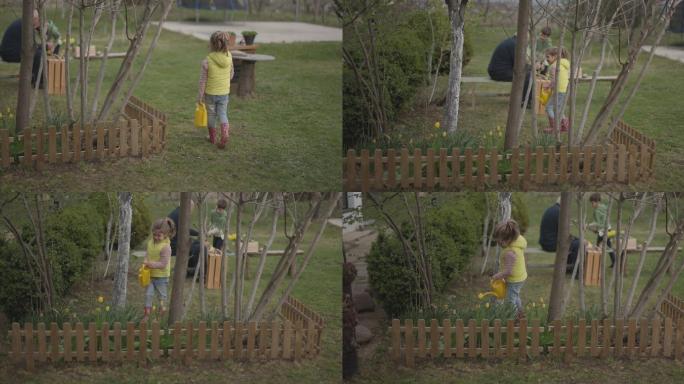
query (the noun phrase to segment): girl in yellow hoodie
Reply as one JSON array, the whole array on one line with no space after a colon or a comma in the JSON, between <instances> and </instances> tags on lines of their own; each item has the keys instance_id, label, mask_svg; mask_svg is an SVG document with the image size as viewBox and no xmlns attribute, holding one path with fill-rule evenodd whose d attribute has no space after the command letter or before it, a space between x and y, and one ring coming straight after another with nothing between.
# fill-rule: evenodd
<instances>
[{"instance_id":1,"label":"girl in yellow hoodie","mask_svg":"<svg viewBox=\"0 0 684 384\"><path fill-rule=\"evenodd\" d=\"M523 307L520 297L520 292L523 285L527 278L527 274L524 253L527 245L527 241L520 233L518 224L513 220L509 220L500 223L495 227L493 236L502 248L500 255L499 266L499 271L491 278L495 280L503 279L507 282L506 301L516 306L518 319L524 317Z\"/></svg>"},{"instance_id":2,"label":"girl in yellow hoodie","mask_svg":"<svg viewBox=\"0 0 684 384\"><path fill-rule=\"evenodd\" d=\"M561 113L556 113L555 106L555 96L552 94L546 106L546 110L549 120L549 127L545 129L545 132L550 133L555 131L555 120L556 116L561 115L560 132L566 132L569 127L569 121L562 112L564 103L567 93L569 83L570 67L570 63L567 57L567 51L562 47L560 51L560 60L557 47L553 47L546 50L546 58L550 66L548 72L551 77L550 81L545 84L545 88L553 88L558 97L558 107ZM559 67L557 84L555 77L556 69L557 64Z\"/></svg>"},{"instance_id":3,"label":"girl in yellow hoodie","mask_svg":"<svg viewBox=\"0 0 684 384\"><path fill-rule=\"evenodd\" d=\"M227 107L229 99L230 87L230 81L233 76L234 72L232 56L228 49L229 43L229 38L226 32L216 31L210 37L210 52L201 64L201 70L199 83L198 102L202 102L206 104L208 118L207 122L209 134L209 140L212 144L216 144L219 148L223 149L228 141L229 131L229 124L227 112ZM221 136L220 142L216 143L216 118L220 118Z\"/></svg>"}]
</instances>

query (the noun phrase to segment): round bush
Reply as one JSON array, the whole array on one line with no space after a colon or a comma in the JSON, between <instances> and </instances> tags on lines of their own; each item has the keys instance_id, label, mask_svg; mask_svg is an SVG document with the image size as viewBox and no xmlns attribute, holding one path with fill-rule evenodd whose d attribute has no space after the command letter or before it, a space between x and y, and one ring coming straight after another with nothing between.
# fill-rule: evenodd
<instances>
[{"instance_id":1,"label":"round bush","mask_svg":"<svg viewBox=\"0 0 684 384\"><path fill-rule=\"evenodd\" d=\"M38 297L35 292L35 285L30 274L26 270L26 259L19 245L13 241L6 241L0 237L0 272L2 275L2 289L0 289L0 311L4 313L12 321L16 321L20 319L31 311L33 303L38 302Z\"/></svg>"}]
</instances>

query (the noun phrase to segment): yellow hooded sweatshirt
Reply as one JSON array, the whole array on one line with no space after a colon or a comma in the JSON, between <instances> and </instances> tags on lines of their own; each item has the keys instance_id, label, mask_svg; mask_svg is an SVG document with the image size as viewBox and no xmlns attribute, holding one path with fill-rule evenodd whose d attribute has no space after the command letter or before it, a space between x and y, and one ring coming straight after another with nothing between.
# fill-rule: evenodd
<instances>
[{"instance_id":1,"label":"yellow hooded sweatshirt","mask_svg":"<svg viewBox=\"0 0 684 384\"><path fill-rule=\"evenodd\" d=\"M561 59L555 62L560 64L559 72L558 85L558 89L557 87L559 93L566 93L568 88L569 83L570 71L570 64L569 60L565 58L561 58ZM552 85L553 83L553 77L555 73L555 67L549 68L552 78Z\"/></svg>"},{"instance_id":2,"label":"yellow hooded sweatshirt","mask_svg":"<svg viewBox=\"0 0 684 384\"><path fill-rule=\"evenodd\" d=\"M208 70L207 71L207 80L205 93L211 95L226 95L230 93L230 84L232 68L233 65L231 52L212 52L207 57Z\"/></svg>"},{"instance_id":3,"label":"yellow hooded sweatshirt","mask_svg":"<svg viewBox=\"0 0 684 384\"><path fill-rule=\"evenodd\" d=\"M516 256L510 275L506 279L507 282L512 283L525 281L527 277L524 252L527 246L527 240L520 234L518 238L501 251L499 262L500 267L503 271L504 265L504 256L509 252L513 252Z\"/></svg>"}]
</instances>

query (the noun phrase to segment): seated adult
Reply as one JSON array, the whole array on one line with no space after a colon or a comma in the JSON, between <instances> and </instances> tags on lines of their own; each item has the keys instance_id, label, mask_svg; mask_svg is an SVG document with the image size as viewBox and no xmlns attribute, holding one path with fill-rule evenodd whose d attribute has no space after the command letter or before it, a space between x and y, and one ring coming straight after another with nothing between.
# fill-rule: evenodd
<instances>
[{"instance_id":1,"label":"seated adult","mask_svg":"<svg viewBox=\"0 0 684 384\"><path fill-rule=\"evenodd\" d=\"M8 26L4 33L0 46L0 57L4 62L21 63L22 22L21 19L17 19ZM36 42L36 34L40 40L41 32L41 25L39 16L37 10L33 11L33 33L32 37L34 54L32 68L32 86L34 85L39 72L42 55L42 46ZM46 48L56 54L59 52L60 44L60 34L57 28L53 22L49 21L43 25L46 30Z\"/></svg>"},{"instance_id":2,"label":"seated adult","mask_svg":"<svg viewBox=\"0 0 684 384\"><path fill-rule=\"evenodd\" d=\"M493 52L492 56L488 65L488 73L491 79L497 81L512 82L513 78L513 72L515 61L515 54L517 37L515 35L508 38L499 43ZM530 69L528 65L526 65L522 102L524 105L524 101L530 81ZM529 100L533 100L533 92L531 92ZM532 103L528 102L528 107L530 107Z\"/></svg>"},{"instance_id":3,"label":"seated adult","mask_svg":"<svg viewBox=\"0 0 684 384\"><path fill-rule=\"evenodd\" d=\"M540 234L539 243L542 249L547 252L556 252L558 243L558 230L560 214L560 197L552 206L546 209L542 217L540 227ZM572 273L577 257L579 249L579 239L571 235L570 236L570 245L567 260L566 272Z\"/></svg>"},{"instance_id":4,"label":"seated adult","mask_svg":"<svg viewBox=\"0 0 684 384\"><path fill-rule=\"evenodd\" d=\"M198 264L200 252L200 240L191 240L187 269L187 275L193 275ZM167 215L174 223L178 229L180 210L180 205ZM171 243L172 257L177 255L178 233L171 239ZM189 230L189 235L194 237L199 236L199 232L191 227ZM194 202L191 201L191 213L194 207ZM205 248L205 262L208 253Z\"/></svg>"}]
</instances>

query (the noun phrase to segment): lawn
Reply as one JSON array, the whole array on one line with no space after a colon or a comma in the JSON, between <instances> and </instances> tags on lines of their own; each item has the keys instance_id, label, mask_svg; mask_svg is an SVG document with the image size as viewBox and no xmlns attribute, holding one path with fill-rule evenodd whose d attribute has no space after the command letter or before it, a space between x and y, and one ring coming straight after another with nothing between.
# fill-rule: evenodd
<instances>
[{"instance_id":1,"label":"lawn","mask_svg":"<svg viewBox=\"0 0 684 384\"><path fill-rule=\"evenodd\" d=\"M383 328L373 330L379 340L377 348L360 361L361 373L353 382L439 383L446 382L478 383L485 382L520 383L538 382L609 383L638 382L650 383L675 382L684 372L683 362L664 359L607 360L583 359L566 364L551 357L542 357L523 363L509 361L459 360L453 359L428 362L419 362L416 369L410 369L388 361L390 349L390 336L384 323ZM477 293L490 290L488 277L479 275L482 258L474 255L471 269L450 283L447 289L436 301L437 306L447 303L453 308L478 305ZM528 317L545 317L546 310L539 307L540 297L549 302L553 269L528 269L528 278L521 292L523 306L535 302L537 307L527 310ZM524 193L523 198L528 207L529 225L526 235L528 246L538 248L539 224L544 210L555 202L559 194L549 193ZM651 208L647 208L636 222L631 235L641 241L646 238ZM637 295L650 275L660 254L649 252L638 286ZM629 253L623 298L627 296L638 260L638 254ZM668 238L665 232L665 216L661 214L658 221L658 234L650 246L664 246ZM600 306L600 287L585 287L587 307ZM541 255L526 255L527 262L533 264L553 264L554 254L546 253ZM575 282L566 315L571 316L578 312L577 284ZM674 284L673 293L680 297L684 297L684 280L680 279ZM623 215L624 224L633 209L626 206ZM612 226L616 227L616 210L612 209ZM573 204L573 219L577 218L576 204ZM578 234L577 227L573 225L570 233ZM589 233L588 240L595 242L595 235ZM609 309L612 308L612 294L609 294ZM566 290L571 281L567 276L565 282ZM588 204L588 217L591 218L591 209ZM612 269L607 269L609 277ZM596 315L598 310L590 310Z\"/></svg>"},{"instance_id":2,"label":"lawn","mask_svg":"<svg viewBox=\"0 0 684 384\"><path fill-rule=\"evenodd\" d=\"M634 190L676 190L684 186L684 163L681 159L684 154L684 139L673 133L683 124L684 112L680 107L684 78L680 75L684 68L684 64L655 56L642 82L623 119L626 123L656 141L656 179L654 183L634 185ZM495 130L497 126L505 128L508 110L508 96L477 96L475 108L471 107L471 97L465 94L474 85L464 84L459 113L459 128L477 138ZM500 42L515 32L515 26L506 21L496 25L481 25L478 19L474 17L469 20L471 24L466 30L472 42L473 50L472 60L463 70L463 76L488 76L487 67L493 51ZM431 103L426 109L425 102L430 91L429 87L418 91L412 105L403 112L394 129L407 139L425 137L432 133L434 123L443 119L444 108ZM596 88L590 109L588 126L599 109L603 100L607 95L611 84L601 81ZM619 64L617 60L617 40L616 36L600 75L612 75L619 73ZM599 60L600 46L593 42L582 64L583 72L590 76ZM532 131L530 114L527 112L521 132L520 145L536 143ZM510 92L510 83L496 84L477 84L477 92L488 93ZM585 83L578 86L577 105L577 125L580 120L589 86ZM446 92L447 78L442 76L438 79L435 100L439 100ZM538 126L540 130L549 125L545 115L538 115ZM639 72L635 69L628 84L633 84ZM558 40L559 28L554 28L554 45ZM676 38L668 33L667 42ZM566 47L570 46L569 36L566 36Z\"/></svg>"},{"instance_id":3,"label":"lawn","mask_svg":"<svg viewBox=\"0 0 684 384\"><path fill-rule=\"evenodd\" d=\"M163 152L148 159L123 159L112 162L52 166L41 172L17 169L0 173L0 182L3 186L22 190L57 189L64 191L88 191L119 190L150 191L177 190L178 185L192 186L194 190L335 190L339 188L341 177L341 160L337 155L341 146L341 66L340 43L260 44L259 53L275 56L275 61L257 64L256 97L244 99L232 96L229 106L229 118L231 122L231 139L225 151L218 150L205 141L206 131L193 128L193 120L200 60L207 54L207 42L164 30L151 61L134 95L168 114L167 145ZM0 109L15 108L17 79L1 79ZM0 76L18 73L18 65L3 63L0 67ZM4 29L19 13L5 12L0 16L0 28ZM113 78L120 62L113 60L108 63L105 83ZM98 28L93 43L101 48L107 43L103 28ZM53 109L65 111L65 96L53 97ZM65 34L67 22L56 12L52 18ZM43 119L42 100L38 100L34 116L37 122ZM125 51L124 38L119 38L114 51ZM99 66L93 61L89 75L96 77Z\"/></svg>"},{"instance_id":4,"label":"lawn","mask_svg":"<svg viewBox=\"0 0 684 384\"><path fill-rule=\"evenodd\" d=\"M151 364L149 368L131 364L116 365L112 364L98 364L94 365L70 364L47 365L30 374L23 370L15 371L4 355L0 360L0 381L5 381L12 377L20 381L39 383L103 382L188 382L203 383L248 380L257 383L276 382L308 383L321 382L337 382L341 371L340 349L341 341L341 318L339 308L339 298L341 294L341 230L333 226L328 226L308 267L295 287L293 295L325 318L326 323L323 333L322 352L317 358L296 363L282 361L249 363L227 362L210 362L194 363L188 366L178 366L164 360ZM111 297L112 279L85 281L72 289L72 293L62 304L70 307L72 312L86 313L104 305L96 303L96 297L102 294L107 302ZM132 257L130 269L127 300L129 305L138 310L141 318L144 295L136 280L136 272L142 260ZM177 201L160 195L149 195L145 197L153 218L167 214L177 205ZM269 220L266 212L255 229L255 239L264 242L268 235ZM218 311L220 290L206 290L209 313ZM196 297L188 312L188 318L197 321L199 317L199 301ZM269 258L263 278L267 280L278 259ZM271 249L282 249L285 243L283 236L279 234ZM95 268L94 277L101 273L104 261ZM253 276L258 263L254 260L249 264ZM315 226L305 238L305 245L313 236ZM187 294L192 279L186 279L185 294ZM252 280L246 280L246 290L251 288ZM229 258L229 269L234 265L234 259ZM192 214L197 223L198 209Z\"/></svg>"}]
</instances>

